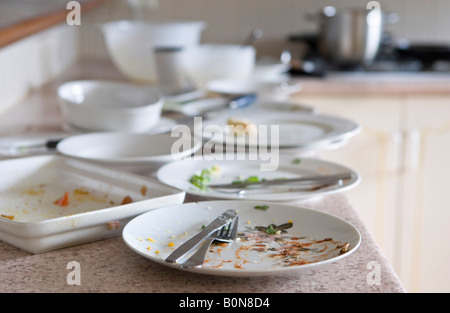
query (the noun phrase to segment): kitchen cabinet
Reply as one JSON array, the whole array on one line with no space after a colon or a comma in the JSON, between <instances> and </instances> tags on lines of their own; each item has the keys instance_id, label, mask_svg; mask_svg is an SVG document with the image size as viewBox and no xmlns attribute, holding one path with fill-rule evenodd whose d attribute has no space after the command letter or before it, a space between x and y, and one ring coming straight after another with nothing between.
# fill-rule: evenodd
<instances>
[{"instance_id":1,"label":"kitchen cabinet","mask_svg":"<svg viewBox=\"0 0 450 313\"><path fill-rule=\"evenodd\" d=\"M405 143L405 165L403 169L404 181L402 188L404 218L401 225L402 246L399 247L401 259L400 275L405 277L404 281L414 290L429 292L450 291L450 246L447 241L450 237L450 229L448 225L450 218L450 205L447 197L450 191L448 180L450 176L450 96L417 96L413 97L405 97L406 113L404 117L404 128L409 140Z\"/></svg>"},{"instance_id":2,"label":"kitchen cabinet","mask_svg":"<svg viewBox=\"0 0 450 313\"><path fill-rule=\"evenodd\" d=\"M362 132L346 145L336 150L322 151L320 157L346 165L358 171L362 176L362 183L354 189L347 192L349 198L394 267L407 290L414 292L450 292L450 249L446 239L450 239L450 228L446 226L450 220L450 207L447 203L446 195L450 190L446 181L450 173L450 95L381 95L372 94L327 96L298 94L293 100L299 103L315 107L323 114L332 114L355 120L362 125Z\"/></svg>"}]
</instances>

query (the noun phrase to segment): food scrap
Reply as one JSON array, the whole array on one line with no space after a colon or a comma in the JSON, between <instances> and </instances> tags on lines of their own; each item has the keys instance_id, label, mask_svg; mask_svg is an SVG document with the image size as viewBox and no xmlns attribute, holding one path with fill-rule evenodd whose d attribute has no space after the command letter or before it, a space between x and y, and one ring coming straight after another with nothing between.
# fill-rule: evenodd
<instances>
[{"instance_id":1,"label":"food scrap","mask_svg":"<svg viewBox=\"0 0 450 313\"><path fill-rule=\"evenodd\" d=\"M12 220L13 220L16 218L12 215L7 215L1 214L0 216L7 219Z\"/></svg>"},{"instance_id":2,"label":"food scrap","mask_svg":"<svg viewBox=\"0 0 450 313\"><path fill-rule=\"evenodd\" d=\"M232 184L250 183L256 183L265 181L265 179L261 179L257 176L249 176L248 178L244 179L242 177L238 177L237 179L232 182Z\"/></svg>"},{"instance_id":3,"label":"food scrap","mask_svg":"<svg viewBox=\"0 0 450 313\"><path fill-rule=\"evenodd\" d=\"M292 160L292 164L300 164L302 160L299 158L294 158L296 159Z\"/></svg>"},{"instance_id":4,"label":"food scrap","mask_svg":"<svg viewBox=\"0 0 450 313\"><path fill-rule=\"evenodd\" d=\"M227 120L227 125L230 130L230 132L237 135L252 134L254 134L253 135L257 133L257 128L255 124L254 124L249 120L245 118L240 118L232 117Z\"/></svg>"},{"instance_id":5,"label":"food scrap","mask_svg":"<svg viewBox=\"0 0 450 313\"><path fill-rule=\"evenodd\" d=\"M112 222L108 222L107 225L109 230L118 229L120 229L120 225L119 221L114 221Z\"/></svg>"},{"instance_id":6,"label":"food scrap","mask_svg":"<svg viewBox=\"0 0 450 313\"><path fill-rule=\"evenodd\" d=\"M206 169L203 169L200 174L195 174L190 178L189 182L195 186L202 190L206 190L209 183L212 179L214 175L216 175L220 174L220 167L216 165L210 168Z\"/></svg>"},{"instance_id":7,"label":"food scrap","mask_svg":"<svg viewBox=\"0 0 450 313\"><path fill-rule=\"evenodd\" d=\"M234 268L245 270L248 264L252 266L288 267L293 266L297 266L320 262L341 255L350 251L348 242L342 242L327 238L317 240L306 236L295 236L288 233L288 229L293 227L292 220L280 225L270 224L266 226L247 227L245 231L238 232L238 237L236 241L240 243L234 246L235 250L230 259L224 259L223 246L212 245L206 261L209 267L218 268L225 266L231 266Z\"/></svg>"},{"instance_id":8,"label":"food scrap","mask_svg":"<svg viewBox=\"0 0 450 313\"><path fill-rule=\"evenodd\" d=\"M270 224L266 227L267 226L255 226L255 230L262 231L268 234L274 234L287 233L286 229L292 228L293 224L290 220L288 223L285 223L280 225Z\"/></svg>"},{"instance_id":9,"label":"food scrap","mask_svg":"<svg viewBox=\"0 0 450 313\"><path fill-rule=\"evenodd\" d=\"M257 176L250 176L247 178L243 179L242 175L240 178L239 176L236 180L232 181L232 184L236 184L251 183L260 183L265 182L268 180L265 178L260 178ZM284 180L287 178L285 177L277 177L279 178L274 178L274 180Z\"/></svg>"},{"instance_id":10,"label":"food scrap","mask_svg":"<svg viewBox=\"0 0 450 313\"><path fill-rule=\"evenodd\" d=\"M121 205L125 205L126 204L132 203L132 200L130 196L125 196L122 201L121 204Z\"/></svg>"},{"instance_id":11,"label":"food scrap","mask_svg":"<svg viewBox=\"0 0 450 313\"><path fill-rule=\"evenodd\" d=\"M265 211L270 208L269 207L268 205L267 205L257 205L253 207L256 209Z\"/></svg>"},{"instance_id":12,"label":"food scrap","mask_svg":"<svg viewBox=\"0 0 450 313\"><path fill-rule=\"evenodd\" d=\"M6 203L0 209L3 218L8 218L15 221L22 222L32 222L64 217L70 217L75 215L100 210L112 208L120 205L132 203L145 198L144 193L148 196L151 192L151 188L144 182L136 185L133 190L123 189L123 191L112 189L108 186L93 184L89 181L79 180L81 181L71 181L44 183L39 184L31 183L9 188L7 193L2 193L2 203ZM107 227L115 228L114 224Z\"/></svg>"},{"instance_id":13,"label":"food scrap","mask_svg":"<svg viewBox=\"0 0 450 313\"><path fill-rule=\"evenodd\" d=\"M66 191L63 196L55 201L54 204L61 206L65 206L64 207L69 205L69 193L70 192Z\"/></svg>"}]
</instances>

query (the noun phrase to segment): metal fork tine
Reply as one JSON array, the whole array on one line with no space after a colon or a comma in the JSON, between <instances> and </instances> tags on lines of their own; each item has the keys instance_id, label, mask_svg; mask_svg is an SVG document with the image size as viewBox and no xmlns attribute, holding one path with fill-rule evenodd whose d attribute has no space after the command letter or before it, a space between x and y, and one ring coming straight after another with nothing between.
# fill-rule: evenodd
<instances>
[{"instance_id":1,"label":"metal fork tine","mask_svg":"<svg viewBox=\"0 0 450 313\"><path fill-rule=\"evenodd\" d=\"M216 232L215 236L209 237L195 253L187 260L180 265L183 267L190 267L201 266L203 263L211 243L215 240L226 242L231 242L235 240L237 232L238 224L238 217L236 216L231 222L220 229Z\"/></svg>"}]
</instances>

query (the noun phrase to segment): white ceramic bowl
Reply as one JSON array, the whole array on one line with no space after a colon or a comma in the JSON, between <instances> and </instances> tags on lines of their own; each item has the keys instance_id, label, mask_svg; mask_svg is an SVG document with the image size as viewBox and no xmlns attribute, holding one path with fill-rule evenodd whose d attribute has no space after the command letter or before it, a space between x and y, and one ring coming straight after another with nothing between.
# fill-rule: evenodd
<instances>
[{"instance_id":1,"label":"white ceramic bowl","mask_svg":"<svg viewBox=\"0 0 450 313\"><path fill-rule=\"evenodd\" d=\"M153 51L155 47L188 47L199 44L201 33L206 26L205 22L199 21L152 22L144 21L137 21L121 20L106 23L101 25L107 49L112 60L119 70L130 79L134 81L153 84L157 82L157 73Z\"/></svg>"},{"instance_id":2,"label":"white ceramic bowl","mask_svg":"<svg viewBox=\"0 0 450 313\"><path fill-rule=\"evenodd\" d=\"M59 103L62 113L70 125L79 128L92 131L119 131L142 132L148 131L158 123L161 117L161 113L164 102L163 97L157 90L148 87L138 86L132 84L119 82L90 80L66 82L58 88Z\"/></svg>"},{"instance_id":3,"label":"white ceramic bowl","mask_svg":"<svg viewBox=\"0 0 450 313\"><path fill-rule=\"evenodd\" d=\"M253 71L255 65L256 51L253 46L246 46L230 44L201 44L203 45L194 46L188 49L185 54L185 65L187 73L199 87L204 87L208 81L221 78L234 79L246 79L250 77Z\"/></svg>"},{"instance_id":4,"label":"white ceramic bowl","mask_svg":"<svg viewBox=\"0 0 450 313\"><path fill-rule=\"evenodd\" d=\"M285 74L289 70L290 66L288 63L283 63L276 59L268 56L264 56L259 58L256 62L254 70L252 75L254 79L273 79Z\"/></svg>"},{"instance_id":5,"label":"white ceramic bowl","mask_svg":"<svg viewBox=\"0 0 450 313\"><path fill-rule=\"evenodd\" d=\"M138 173L145 173L150 172L169 162L180 160L190 156L201 148L201 140L192 136L172 137L170 133L162 134L128 133L120 132L97 132L78 135L70 136L60 141L57 146L57 151L63 155L73 158L91 162L96 164L130 171Z\"/></svg>"}]
</instances>

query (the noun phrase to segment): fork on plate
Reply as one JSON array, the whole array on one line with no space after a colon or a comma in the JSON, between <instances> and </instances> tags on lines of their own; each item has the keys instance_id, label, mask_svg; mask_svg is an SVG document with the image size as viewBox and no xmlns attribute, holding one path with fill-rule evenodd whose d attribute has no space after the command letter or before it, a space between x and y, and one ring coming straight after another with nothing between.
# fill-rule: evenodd
<instances>
[{"instance_id":1,"label":"fork on plate","mask_svg":"<svg viewBox=\"0 0 450 313\"><path fill-rule=\"evenodd\" d=\"M208 250L210 246L213 241L218 241L231 243L235 240L237 235L238 221L237 215L230 223L224 226L208 237L196 252L188 259L180 264L181 267L195 267L200 266L204 263Z\"/></svg>"}]
</instances>

